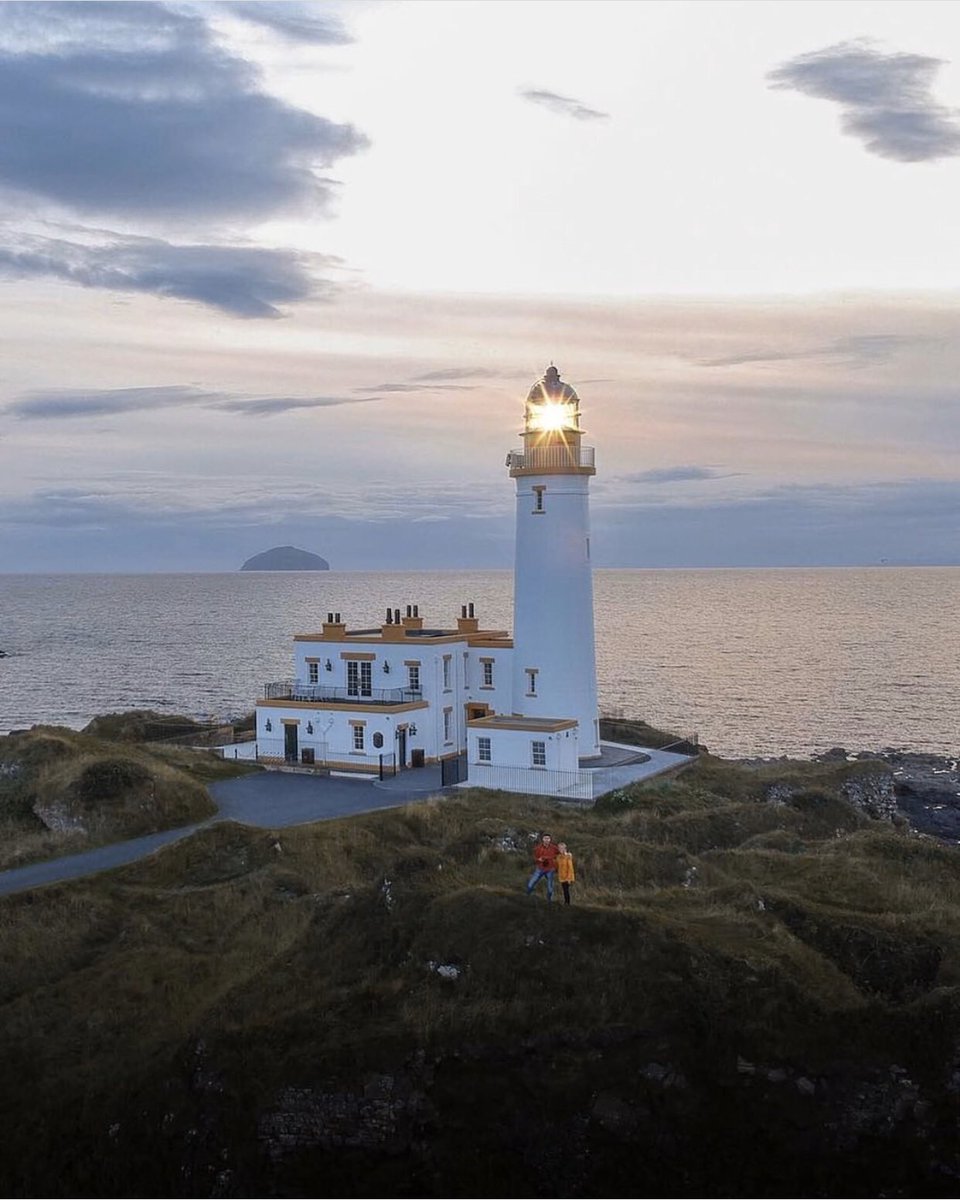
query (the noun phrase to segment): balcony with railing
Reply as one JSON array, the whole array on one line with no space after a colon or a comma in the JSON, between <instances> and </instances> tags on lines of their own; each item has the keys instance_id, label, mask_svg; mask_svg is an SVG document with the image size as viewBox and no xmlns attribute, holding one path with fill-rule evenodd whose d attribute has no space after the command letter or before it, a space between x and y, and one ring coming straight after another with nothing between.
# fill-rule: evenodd
<instances>
[{"instance_id":1,"label":"balcony with railing","mask_svg":"<svg viewBox=\"0 0 960 1200\"><path fill-rule=\"evenodd\" d=\"M592 472L595 468L595 448L591 446L579 446L559 444L529 447L508 451L506 464L511 472L522 472L533 473L539 470L558 470Z\"/></svg>"},{"instance_id":2,"label":"balcony with railing","mask_svg":"<svg viewBox=\"0 0 960 1200\"><path fill-rule=\"evenodd\" d=\"M265 683L263 698L267 700L285 700L321 704L325 702L359 704L399 705L423 700L422 688L382 688L364 687L361 683L354 687L336 687L323 684L313 684L287 680Z\"/></svg>"}]
</instances>

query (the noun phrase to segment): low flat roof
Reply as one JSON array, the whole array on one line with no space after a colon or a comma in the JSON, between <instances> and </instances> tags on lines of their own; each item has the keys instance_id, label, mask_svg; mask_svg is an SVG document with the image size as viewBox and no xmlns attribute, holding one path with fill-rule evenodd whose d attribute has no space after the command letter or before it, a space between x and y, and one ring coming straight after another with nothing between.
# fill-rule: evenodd
<instances>
[{"instance_id":1,"label":"low flat roof","mask_svg":"<svg viewBox=\"0 0 960 1200\"><path fill-rule=\"evenodd\" d=\"M576 727L578 723L576 719L566 718L541 718L517 716L492 716L474 719L467 721L468 727L482 729L497 729L534 732L556 732Z\"/></svg>"}]
</instances>

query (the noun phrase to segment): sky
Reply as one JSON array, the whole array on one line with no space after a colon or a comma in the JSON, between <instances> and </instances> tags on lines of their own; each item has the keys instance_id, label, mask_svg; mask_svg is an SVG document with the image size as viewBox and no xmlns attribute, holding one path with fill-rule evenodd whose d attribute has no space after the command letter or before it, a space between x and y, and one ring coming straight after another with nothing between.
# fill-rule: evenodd
<instances>
[{"instance_id":1,"label":"sky","mask_svg":"<svg viewBox=\"0 0 960 1200\"><path fill-rule=\"evenodd\" d=\"M0 3L0 572L231 570L267 547L294 543L347 570L509 567L513 552L513 487L503 461L518 440L524 394L551 360L579 392L587 441L598 448L591 511L595 565L615 567L960 564L960 4L921 0L858 3L413 0L381 2Z\"/></svg>"}]
</instances>

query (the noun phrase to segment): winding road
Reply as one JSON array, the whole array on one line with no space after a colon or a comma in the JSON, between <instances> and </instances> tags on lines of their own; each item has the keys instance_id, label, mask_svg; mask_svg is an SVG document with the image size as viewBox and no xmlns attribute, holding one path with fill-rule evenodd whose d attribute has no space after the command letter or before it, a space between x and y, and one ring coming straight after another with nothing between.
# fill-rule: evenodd
<instances>
[{"instance_id":1,"label":"winding road","mask_svg":"<svg viewBox=\"0 0 960 1200\"><path fill-rule=\"evenodd\" d=\"M408 771L385 781L272 772L259 772L211 784L209 791L219 811L206 821L103 846L91 850L0 872L0 896L85 877L135 862L218 821L234 821L259 828L276 829L400 806L441 791L440 768Z\"/></svg>"}]
</instances>

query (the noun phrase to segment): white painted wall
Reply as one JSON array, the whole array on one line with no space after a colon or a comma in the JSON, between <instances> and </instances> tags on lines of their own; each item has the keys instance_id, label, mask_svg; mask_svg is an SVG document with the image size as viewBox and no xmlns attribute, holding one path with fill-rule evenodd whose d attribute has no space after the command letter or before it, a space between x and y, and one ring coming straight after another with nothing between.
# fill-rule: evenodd
<instances>
[{"instance_id":1,"label":"white painted wall","mask_svg":"<svg viewBox=\"0 0 960 1200\"><path fill-rule=\"evenodd\" d=\"M334 761L357 765L378 763L380 754L395 754L397 749L397 730L400 725L408 726L407 747L407 761L409 766L411 749L422 748L427 758L436 757L442 750L437 741L435 726L427 709L391 713L374 711L359 705L353 710L275 706L257 708L257 743L260 754L282 758L284 754L284 718L298 721L298 752L304 748L314 749L318 761ZM360 752L354 750L352 720L364 720L364 750ZM378 732L383 735L383 746L378 750L374 745L373 735ZM417 732L413 736L409 731L410 725L416 725ZM272 729L265 728L269 720ZM308 724L313 726L312 732L308 731Z\"/></svg>"},{"instance_id":2,"label":"white painted wall","mask_svg":"<svg viewBox=\"0 0 960 1200\"><path fill-rule=\"evenodd\" d=\"M592 572L589 554L589 478L588 474L517 476L513 670L511 711L529 716L575 718L580 723L580 753L587 757L599 754L598 716ZM536 696L528 695L527 667L537 671ZM537 512L534 488L543 487L543 512Z\"/></svg>"},{"instance_id":3,"label":"white painted wall","mask_svg":"<svg viewBox=\"0 0 960 1200\"><path fill-rule=\"evenodd\" d=\"M467 683L464 700L489 705L492 714L509 715L513 713L513 649L506 648L471 647L468 652ZM481 659L493 659L493 686L489 688L483 686L483 673Z\"/></svg>"},{"instance_id":4,"label":"white painted wall","mask_svg":"<svg viewBox=\"0 0 960 1200\"><path fill-rule=\"evenodd\" d=\"M468 729L468 769L471 780L474 776L474 766L483 768L486 764L480 763L477 742L480 737L488 737L491 741L491 767L533 768L532 741L539 741L545 743L546 759L545 770L577 771L578 767L579 749L577 729L563 730L551 733L487 728L476 726Z\"/></svg>"}]
</instances>

